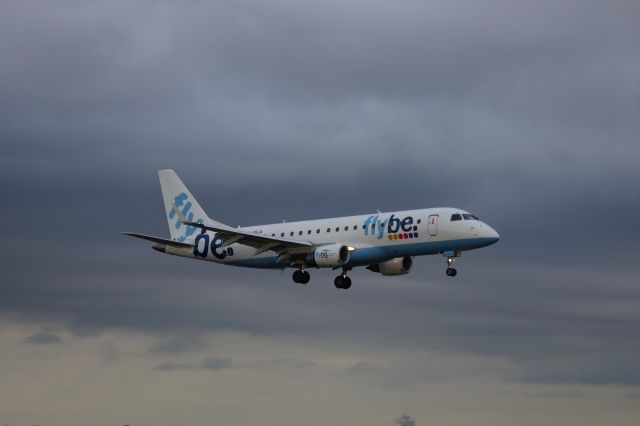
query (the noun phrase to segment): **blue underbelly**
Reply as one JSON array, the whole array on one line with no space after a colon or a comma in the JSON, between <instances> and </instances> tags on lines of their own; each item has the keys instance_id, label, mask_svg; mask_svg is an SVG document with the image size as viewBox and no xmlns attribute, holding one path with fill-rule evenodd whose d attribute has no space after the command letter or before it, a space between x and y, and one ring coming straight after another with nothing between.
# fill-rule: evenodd
<instances>
[{"instance_id":1,"label":"blue underbelly","mask_svg":"<svg viewBox=\"0 0 640 426\"><path fill-rule=\"evenodd\" d=\"M466 239L400 244L396 244L385 246L360 248L351 253L350 259L346 266L352 267L369 265L383 262L396 257L428 255L437 254L448 251L457 250L464 251L483 247L494 243L496 239L486 238L475 238L471 239ZM256 268L271 268L282 269L287 267L286 262L276 263L277 256L266 257L226 262L225 264L236 266Z\"/></svg>"}]
</instances>

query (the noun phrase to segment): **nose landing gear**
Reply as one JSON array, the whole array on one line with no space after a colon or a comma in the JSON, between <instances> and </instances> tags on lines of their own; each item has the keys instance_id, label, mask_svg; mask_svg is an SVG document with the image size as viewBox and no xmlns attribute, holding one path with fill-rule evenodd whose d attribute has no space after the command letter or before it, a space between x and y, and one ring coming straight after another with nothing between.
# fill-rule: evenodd
<instances>
[{"instance_id":1,"label":"nose landing gear","mask_svg":"<svg viewBox=\"0 0 640 426\"><path fill-rule=\"evenodd\" d=\"M310 275L306 270L305 272L302 268L298 270L297 270L293 273L292 278L295 283L302 284L307 284L310 280Z\"/></svg>"},{"instance_id":2,"label":"nose landing gear","mask_svg":"<svg viewBox=\"0 0 640 426\"><path fill-rule=\"evenodd\" d=\"M455 277L457 274L457 270L451 266L456 260L455 258L460 256L460 251L455 251L457 252L450 252L445 254L447 257L447 268L445 272L447 276L451 277Z\"/></svg>"}]
</instances>

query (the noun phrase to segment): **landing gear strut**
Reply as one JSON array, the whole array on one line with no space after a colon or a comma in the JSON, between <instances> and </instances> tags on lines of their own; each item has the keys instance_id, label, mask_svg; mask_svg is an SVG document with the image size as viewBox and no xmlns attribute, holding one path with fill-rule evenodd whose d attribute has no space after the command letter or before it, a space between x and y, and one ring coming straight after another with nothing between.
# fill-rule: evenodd
<instances>
[{"instance_id":1,"label":"landing gear strut","mask_svg":"<svg viewBox=\"0 0 640 426\"><path fill-rule=\"evenodd\" d=\"M293 273L292 278L295 283L303 284L307 284L310 280L310 275L306 270L305 272L302 268L298 270L297 270Z\"/></svg>"},{"instance_id":2,"label":"landing gear strut","mask_svg":"<svg viewBox=\"0 0 640 426\"><path fill-rule=\"evenodd\" d=\"M334 284L336 288L341 289L348 289L350 288L352 283L351 278L346 275L347 274L347 270L348 269L344 268L342 274L337 276L334 281Z\"/></svg>"}]
</instances>

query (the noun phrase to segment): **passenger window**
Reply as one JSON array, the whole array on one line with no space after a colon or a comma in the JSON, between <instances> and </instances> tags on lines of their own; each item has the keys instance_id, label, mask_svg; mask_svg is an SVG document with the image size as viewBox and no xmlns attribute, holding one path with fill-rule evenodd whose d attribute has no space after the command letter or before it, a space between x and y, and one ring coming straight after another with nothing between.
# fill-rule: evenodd
<instances>
[{"instance_id":1,"label":"passenger window","mask_svg":"<svg viewBox=\"0 0 640 426\"><path fill-rule=\"evenodd\" d=\"M417 222L417 224L420 224L421 223L421 219L418 219Z\"/></svg>"},{"instance_id":2,"label":"passenger window","mask_svg":"<svg viewBox=\"0 0 640 426\"><path fill-rule=\"evenodd\" d=\"M327 233L330 233L330 228L327 228Z\"/></svg>"},{"instance_id":3,"label":"passenger window","mask_svg":"<svg viewBox=\"0 0 640 426\"><path fill-rule=\"evenodd\" d=\"M462 216L459 214L452 214L451 219L449 220L454 221L458 221L462 220Z\"/></svg>"},{"instance_id":4,"label":"passenger window","mask_svg":"<svg viewBox=\"0 0 640 426\"><path fill-rule=\"evenodd\" d=\"M281 237L284 237L284 232L282 232L281 235Z\"/></svg>"},{"instance_id":5,"label":"passenger window","mask_svg":"<svg viewBox=\"0 0 640 426\"><path fill-rule=\"evenodd\" d=\"M311 230L308 230L308 234L311 234Z\"/></svg>"},{"instance_id":6,"label":"passenger window","mask_svg":"<svg viewBox=\"0 0 640 426\"><path fill-rule=\"evenodd\" d=\"M290 231L290 236L293 236L294 234L293 230L291 233Z\"/></svg>"},{"instance_id":7,"label":"passenger window","mask_svg":"<svg viewBox=\"0 0 640 426\"><path fill-rule=\"evenodd\" d=\"M354 225L353 228L354 231L357 230L357 225Z\"/></svg>"},{"instance_id":8,"label":"passenger window","mask_svg":"<svg viewBox=\"0 0 640 426\"><path fill-rule=\"evenodd\" d=\"M320 233L320 229L318 229L317 228L316 233Z\"/></svg>"},{"instance_id":9,"label":"passenger window","mask_svg":"<svg viewBox=\"0 0 640 426\"><path fill-rule=\"evenodd\" d=\"M297 235L302 235L303 233L303 231L299 231L299 234Z\"/></svg>"},{"instance_id":10,"label":"passenger window","mask_svg":"<svg viewBox=\"0 0 640 426\"><path fill-rule=\"evenodd\" d=\"M275 233L272 233L271 236L274 237L275 237Z\"/></svg>"},{"instance_id":11,"label":"passenger window","mask_svg":"<svg viewBox=\"0 0 640 426\"><path fill-rule=\"evenodd\" d=\"M348 226L345 226L344 231L348 231Z\"/></svg>"},{"instance_id":12,"label":"passenger window","mask_svg":"<svg viewBox=\"0 0 640 426\"><path fill-rule=\"evenodd\" d=\"M339 232L339 227L336 227L336 232Z\"/></svg>"}]
</instances>

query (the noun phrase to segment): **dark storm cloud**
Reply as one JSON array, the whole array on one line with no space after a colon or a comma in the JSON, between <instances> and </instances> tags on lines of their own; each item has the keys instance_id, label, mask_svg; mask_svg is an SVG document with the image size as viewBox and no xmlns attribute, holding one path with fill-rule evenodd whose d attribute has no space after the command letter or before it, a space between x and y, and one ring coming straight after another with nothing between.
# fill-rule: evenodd
<instances>
[{"instance_id":1,"label":"dark storm cloud","mask_svg":"<svg viewBox=\"0 0 640 426\"><path fill-rule=\"evenodd\" d=\"M507 378L532 382L639 383L637 330L640 299L633 268L639 234L634 213L640 209L639 172L640 101L637 2L544 1L526 5L500 1L457 4L449 2L330 2L321 6L296 2L82 2L5 2L0 22L0 143L1 209L5 225L0 310L3 316L30 322L57 321L79 336L97 335L106 329L142 330L160 338L151 353L187 353L207 348L204 333L229 330L261 334L289 333L304 339L456 352L505 357L515 364ZM419 259L413 274L393 280L358 270L351 292L332 292L329 272L314 272L310 287L292 287L287 273L238 270L161 255L116 233L127 230L166 234L156 169L174 167L211 216L233 225L362 213L368 211L451 205L473 210L502 233L500 244L462 257L457 283L444 282L442 259ZM368 374L396 375L367 362ZM164 364L156 370L182 369L185 364Z\"/></svg>"},{"instance_id":2,"label":"dark storm cloud","mask_svg":"<svg viewBox=\"0 0 640 426\"><path fill-rule=\"evenodd\" d=\"M43 344L55 344L63 342L61 338L55 334L47 332L40 332L29 336L24 339L27 343L42 345Z\"/></svg>"}]
</instances>

